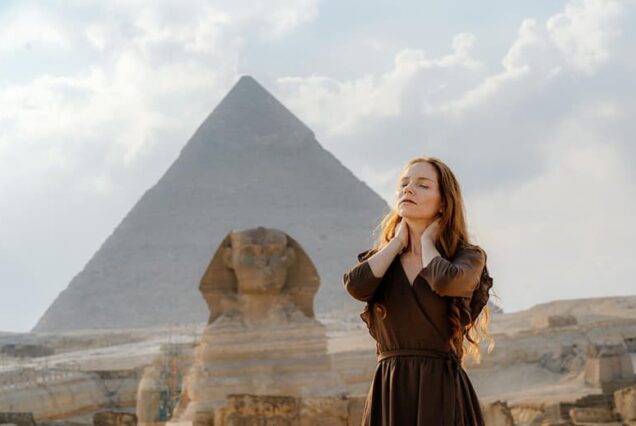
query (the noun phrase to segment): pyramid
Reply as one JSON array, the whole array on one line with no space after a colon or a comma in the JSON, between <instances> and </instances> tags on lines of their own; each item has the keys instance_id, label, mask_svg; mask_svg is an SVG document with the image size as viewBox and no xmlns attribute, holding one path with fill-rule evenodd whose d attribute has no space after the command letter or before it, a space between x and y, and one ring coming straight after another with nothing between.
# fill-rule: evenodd
<instances>
[{"instance_id":1,"label":"pyramid","mask_svg":"<svg viewBox=\"0 0 636 426\"><path fill-rule=\"evenodd\" d=\"M360 312L361 303L352 299L343 288L342 277L345 270L357 262L355 254L371 246L373 229L389 208L386 202L319 144L312 131L250 76L242 76L191 137L174 162L154 186L148 189L83 268L51 304L32 331L37 332L65 331L81 329L146 327L207 322L208 309L198 289L199 282L209 262L225 235L232 230L261 226L277 228L287 233L300 243L317 267L322 282L313 304L316 314L346 315Z\"/></svg>"}]
</instances>

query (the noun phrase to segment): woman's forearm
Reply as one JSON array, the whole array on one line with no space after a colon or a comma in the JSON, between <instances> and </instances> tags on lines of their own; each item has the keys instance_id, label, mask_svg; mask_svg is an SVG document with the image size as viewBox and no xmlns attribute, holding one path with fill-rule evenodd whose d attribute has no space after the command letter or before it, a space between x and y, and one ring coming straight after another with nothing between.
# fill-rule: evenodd
<instances>
[{"instance_id":1,"label":"woman's forearm","mask_svg":"<svg viewBox=\"0 0 636 426\"><path fill-rule=\"evenodd\" d=\"M375 277L383 277L391 264L402 248L399 240L393 238L389 243L376 253L367 259L372 272Z\"/></svg>"}]
</instances>

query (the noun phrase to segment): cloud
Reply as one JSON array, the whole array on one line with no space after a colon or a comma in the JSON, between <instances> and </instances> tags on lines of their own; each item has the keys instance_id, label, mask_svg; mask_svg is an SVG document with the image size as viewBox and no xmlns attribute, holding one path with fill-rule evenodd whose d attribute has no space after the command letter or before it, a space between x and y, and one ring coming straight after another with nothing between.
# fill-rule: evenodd
<instances>
[{"instance_id":1,"label":"cloud","mask_svg":"<svg viewBox=\"0 0 636 426\"><path fill-rule=\"evenodd\" d=\"M108 51L108 57L101 62L91 63L67 75L43 74L25 82L0 87L0 117L5 129L0 136L0 161L7 162L11 156L13 166L0 173L0 180L23 175L38 170L41 176L50 176L51 169L77 165L85 158L85 150L94 149L103 158L105 167L109 161L128 166L145 149L150 148L158 132L178 126L185 132L193 128L210 107L209 97L220 97L224 89L237 78L237 69L241 46L241 33L254 27L268 36L284 34L316 15L315 2L305 1L299 4L288 1L280 1L267 7L259 2L243 3L228 10L223 10L224 4L192 3L176 11L168 3L162 8L151 8L149 2L121 3L109 8L117 10L119 19L108 18L99 22L99 8L87 17L84 25L74 21L75 33L57 37L77 49ZM10 12L21 17L7 31L28 34L35 28L54 28L42 22L54 21L59 12L26 8ZM180 126L174 116L194 114L194 118L183 120ZM38 158L27 158L26 150L39 152ZM93 164L85 173L96 171Z\"/></svg>"},{"instance_id":2,"label":"cloud","mask_svg":"<svg viewBox=\"0 0 636 426\"><path fill-rule=\"evenodd\" d=\"M503 70L497 74L486 77L480 85L470 90L458 99L451 100L439 106L439 111L447 113L461 113L481 106L500 91L511 85L519 87L522 81L526 90L533 90L536 86L548 81L563 72L580 73L591 75L607 62L611 54L611 43L619 34L615 27L621 17L621 0L575 0L565 5L565 11L554 15L548 19L544 25L538 25L535 19L527 19L522 22L516 39L502 61Z\"/></svg>"},{"instance_id":3,"label":"cloud","mask_svg":"<svg viewBox=\"0 0 636 426\"><path fill-rule=\"evenodd\" d=\"M392 70L380 75L367 74L357 79L347 81L321 76L279 78L278 83L285 99L308 120L324 127L327 135L339 135L356 132L366 117L373 118L396 116L402 113L406 104L411 105L413 96L419 96L418 109L430 114L456 114L467 113L500 96L499 92L505 90L522 90L528 93L563 73L591 75L608 61L612 53L612 44L620 34L617 28L623 12L629 9L628 3L617 0L574 0L565 6L564 11L553 15L542 24L530 17L521 23L516 38L503 58L501 71L487 75L483 63L471 57L471 50L476 40L475 35L464 33L456 34L452 44L452 53L436 58L428 58L425 52L419 49L406 48L396 53ZM479 82L471 87L470 82Z\"/></svg>"},{"instance_id":4,"label":"cloud","mask_svg":"<svg viewBox=\"0 0 636 426\"><path fill-rule=\"evenodd\" d=\"M68 49L70 46L69 35L60 23L54 18L44 13L37 8L29 5L24 5L10 8L0 15L0 54L18 50L35 48L58 49Z\"/></svg>"},{"instance_id":5,"label":"cloud","mask_svg":"<svg viewBox=\"0 0 636 426\"><path fill-rule=\"evenodd\" d=\"M440 93L447 93L458 89L454 82L461 87L460 81L465 74L479 73L484 65L471 57L470 52L476 38L472 34L460 33L453 38L451 52L438 58L429 58L425 51L419 49L405 48L395 53L392 70L377 76L368 74L352 81L343 81L323 76L297 77L284 77L277 79L278 89L286 104L314 125L320 126L327 136L353 134L366 119L379 119L385 117L396 117L404 112L405 98L423 97L425 103L440 96ZM426 107L422 104L417 106L419 111Z\"/></svg>"},{"instance_id":6,"label":"cloud","mask_svg":"<svg viewBox=\"0 0 636 426\"><path fill-rule=\"evenodd\" d=\"M616 34L613 24L620 15L623 4L619 1L587 0L578 0L567 4L563 13L556 14L547 21L546 28L551 40L562 53L565 61L569 63L574 68L591 74L600 66L608 60L610 53L609 45Z\"/></svg>"}]
</instances>

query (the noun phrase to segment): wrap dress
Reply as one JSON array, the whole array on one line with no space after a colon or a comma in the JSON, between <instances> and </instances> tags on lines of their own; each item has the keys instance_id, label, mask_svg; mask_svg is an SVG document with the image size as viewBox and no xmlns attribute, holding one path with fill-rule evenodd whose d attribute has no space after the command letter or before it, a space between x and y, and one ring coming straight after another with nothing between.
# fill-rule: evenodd
<instances>
[{"instance_id":1,"label":"wrap dress","mask_svg":"<svg viewBox=\"0 0 636 426\"><path fill-rule=\"evenodd\" d=\"M360 316L367 325L369 332L376 342L377 366L365 401L361 426L483 426L484 422L478 399L470 380L450 346L451 328L449 317L449 297L470 297L478 283L485 264L485 253L478 245L461 245L451 260L438 255L422 268L411 284L398 254L382 277L374 276L367 260L376 250L370 249L358 254L359 263L343 274L343 283L348 293L355 299L367 302Z\"/></svg>"}]
</instances>

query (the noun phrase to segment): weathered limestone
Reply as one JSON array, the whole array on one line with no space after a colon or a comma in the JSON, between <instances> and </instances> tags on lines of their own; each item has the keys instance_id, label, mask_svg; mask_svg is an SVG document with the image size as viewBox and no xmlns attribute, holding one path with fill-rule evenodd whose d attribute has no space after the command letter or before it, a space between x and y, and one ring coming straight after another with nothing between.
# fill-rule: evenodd
<instances>
[{"instance_id":1,"label":"weathered limestone","mask_svg":"<svg viewBox=\"0 0 636 426\"><path fill-rule=\"evenodd\" d=\"M54 349L43 345L31 344L7 344L0 346L0 355L5 355L11 357L27 358L48 356L54 353Z\"/></svg>"},{"instance_id":2,"label":"weathered limestone","mask_svg":"<svg viewBox=\"0 0 636 426\"><path fill-rule=\"evenodd\" d=\"M609 407L574 407L569 412L569 414L574 423L606 423L614 421L616 419L614 414Z\"/></svg>"},{"instance_id":3,"label":"weathered limestone","mask_svg":"<svg viewBox=\"0 0 636 426\"><path fill-rule=\"evenodd\" d=\"M593 343L588 346L588 357L585 367L585 381L589 384L600 386L615 382L622 383L632 381L636 379L630 355L626 350L626 345L622 339L615 339L600 343Z\"/></svg>"},{"instance_id":4,"label":"weathered limestone","mask_svg":"<svg viewBox=\"0 0 636 426\"><path fill-rule=\"evenodd\" d=\"M532 319L532 325L534 329L554 328L574 325L578 324L575 316L567 314L569 315L535 315Z\"/></svg>"},{"instance_id":5,"label":"weathered limestone","mask_svg":"<svg viewBox=\"0 0 636 426\"><path fill-rule=\"evenodd\" d=\"M332 370L327 352L325 327L315 319L313 311L313 298L319 286L319 278L316 270L304 251L296 241L281 231L259 227L230 233L222 242L201 280L200 289L209 307L209 322L195 351L193 364L184 379L182 400L175 411L172 422L191 421L222 406L228 394L280 395L298 397L331 396L344 392L344 386Z\"/></svg>"},{"instance_id":6,"label":"weathered limestone","mask_svg":"<svg viewBox=\"0 0 636 426\"><path fill-rule=\"evenodd\" d=\"M230 394L222 404L213 413L207 412L197 412L192 424L196 426L336 426L356 426L360 424L361 416L364 405L364 399L359 397L350 398L334 396L316 397L297 397L281 395Z\"/></svg>"},{"instance_id":7,"label":"weathered limestone","mask_svg":"<svg viewBox=\"0 0 636 426\"><path fill-rule=\"evenodd\" d=\"M368 349L362 350L336 353L331 355L331 363L333 371L335 371L344 383L347 390L353 395L366 395L368 391L370 383L374 374L377 362L377 356L373 347L370 346Z\"/></svg>"},{"instance_id":8,"label":"weathered limestone","mask_svg":"<svg viewBox=\"0 0 636 426\"><path fill-rule=\"evenodd\" d=\"M192 364L193 348L193 343L185 343L181 344L164 344L161 348L161 354L154 359L151 365L145 367L137 391L136 412L138 425L151 425L155 423L165 422L170 419L177 402L182 394L182 385L183 377Z\"/></svg>"},{"instance_id":9,"label":"weathered limestone","mask_svg":"<svg viewBox=\"0 0 636 426\"><path fill-rule=\"evenodd\" d=\"M509 407L505 401L496 401L489 404L482 408L485 423L489 426L515 426L513 417Z\"/></svg>"},{"instance_id":10,"label":"weathered limestone","mask_svg":"<svg viewBox=\"0 0 636 426\"><path fill-rule=\"evenodd\" d=\"M5 425L12 424L16 426L35 426L36 424L34 418L33 413L29 412L17 412L0 412L0 424Z\"/></svg>"},{"instance_id":11,"label":"weathered limestone","mask_svg":"<svg viewBox=\"0 0 636 426\"><path fill-rule=\"evenodd\" d=\"M135 414L125 412L107 411L99 411L93 415L93 426L137 426L137 418Z\"/></svg>"},{"instance_id":12,"label":"weathered limestone","mask_svg":"<svg viewBox=\"0 0 636 426\"><path fill-rule=\"evenodd\" d=\"M88 414L105 407L115 405L122 408L135 406L135 395L140 373L136 370L108 371L64 371L51 369L47 371L32 371L33 376L21 382L17 381L13 384L8 383L0 387L0 408L11 407L13 410L31 412L38 422Z\"/></svg>"},{"instance_id":13,"label":"weathered limestone","mask_svg":"<svg viewBox=\"0 0 636 426\"><path fill-rule=\"evenodd\" d=\"M617 411L625 422L632 422L636 424L636 385L618 390L614 393L614 400L616 407Z\"/></svg>"},{"instance_id":14,"label":"weathered limestone","mask_svg":"<svg viewBox=\"0 0 636 426\"><path fill-rule=\"evenodd\" d=\"M544 416L545 412L545 407L541 404L519 404L510 406L510 411L512 416L514 420L514 425L533 424L539 424L542 420Z\"/></svg>"}]
</instances>

